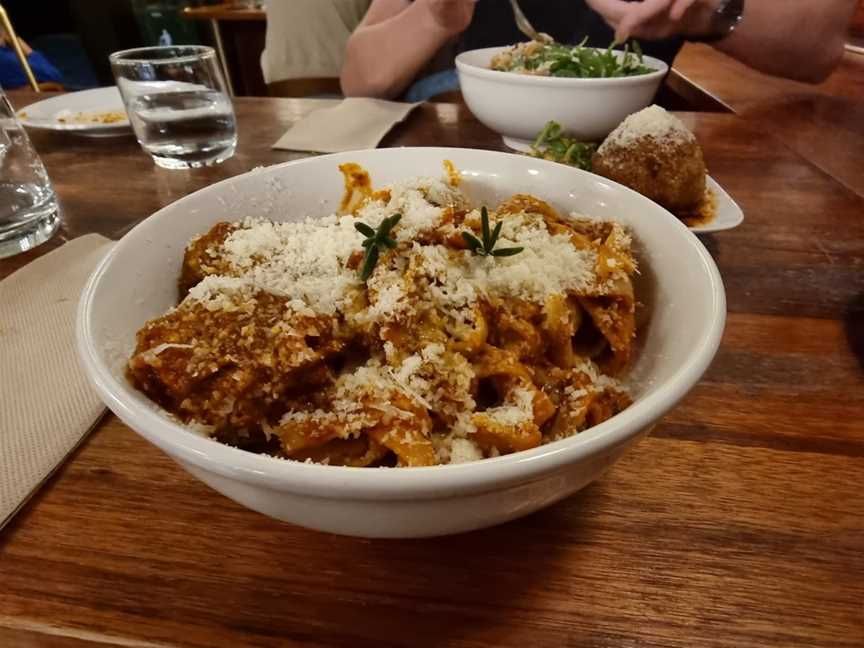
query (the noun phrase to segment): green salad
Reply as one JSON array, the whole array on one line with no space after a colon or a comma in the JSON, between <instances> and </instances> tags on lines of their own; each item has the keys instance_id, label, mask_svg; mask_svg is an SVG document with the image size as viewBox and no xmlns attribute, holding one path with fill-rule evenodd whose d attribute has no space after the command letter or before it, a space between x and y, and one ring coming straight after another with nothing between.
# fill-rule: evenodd
<instances>
[{"instance_id":1,"label":"green salad","mask_svg":"<svg viewBox=\"0 0 864 648\"><path fill-rule=\"evenodd\" d=\"M591 171L592 154L598 149L599 143L584 142L574 139L563 134L560 124L554 121L549 121L535 140L531 148L531 156L567 164L585 170Z\"/></svg>"},{"instance_id":2,"label":"green salad","mask_svg":"<svg viewBox=\"0 0 864 648\"><path fill-rule=\"evenodd\" d=\"M566 45L552 41L548 42L534 41L516 44L492 58L490 67L494 70L541 76L580 78L605 78L635 76L651 73L654 69L644 64L641 49L636 41L625 44L623 50L613 50L611 45L605 50L585 46L587 38L577 45Z\"/></svg>"}]
</instances>

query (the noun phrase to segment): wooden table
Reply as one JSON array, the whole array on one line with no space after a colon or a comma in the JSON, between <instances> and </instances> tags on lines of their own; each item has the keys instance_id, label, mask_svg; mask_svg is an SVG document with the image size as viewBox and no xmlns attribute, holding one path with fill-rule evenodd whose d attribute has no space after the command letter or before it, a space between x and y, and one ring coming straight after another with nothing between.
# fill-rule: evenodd
<instances>
[{"instance_id":1,"label":"wooden table","mask_svg":"<svg viewBox=\"0 0 864 648\"><path fill-rule=\"evenodd\" d=\"M709 110L726 109L743 117L762 131L776 136L788 146L858 194L864 197L864 54L846 53L836 71L822 84L812 85L769 76L758 72L706 45L687 44L678 56L668 82L672 91L692 101L695 106L707 106Z\"/></svg>"},{"instance_id":2,"label":"wooden table","mask_svg":"<svg viewBox=\"0 0 864 648\"><path fill-rule=\"evenodd\" d=\"M864 255L864 200L747 121L733 115L689 114L712 173L742 205L747 221L736 230L702 238L720 266L728 294L729 320L720 352L701 384L656 429L601 480L553 508L496 528L451 538L419 541L371 541L337 537L290 526L251 512L210 490L110 416L0 536L0 646L183 645L411 646L726 647L807 646L860 648L864 643ZM296 100L237 99L241 146L235 158L216 168L186 172L157 169L131 139L97 141L35 134L33 138L58 189L65 211L64 239L95 230L112 236L171 201L219 179L295 156L268 147L307 106ZM500 148L500 140L457 105L424 105L387 138L385 145L436 145ZM0 277L58 244L59 239L27 255L0 263ZM33 95L11 93L17 108L33 100Z\"/></svg>"}]
</instances>

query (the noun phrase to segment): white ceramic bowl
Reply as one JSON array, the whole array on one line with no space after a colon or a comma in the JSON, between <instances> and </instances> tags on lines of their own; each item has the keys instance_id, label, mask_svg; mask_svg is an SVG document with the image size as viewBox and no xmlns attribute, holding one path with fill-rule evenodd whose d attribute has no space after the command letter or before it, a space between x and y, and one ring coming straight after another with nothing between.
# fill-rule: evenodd
<instances>
[{"instance_id":1,"label":"white ceramic bowl","mask_svg":"<svg viewBox=\"0 0 864 648\"><path fill-rule=\"evenodd\" d=\"M565 131L580 140L601 141L629 115L651 104L659 86L669 68L665 62L652 57L644 56L644 63L657 71L642 75L618 78L566 78L535 76L488 69L492 58L507 47L494 47L463 52L457 56L456 63L463 97L468 107L483 124L502 135L507 145L521 150L533 141L549 120L554 120L561 124Z\"/></svg>"},{"instance_id":2,"label":"white ceramic bowl","mask_svg":"<svg viewBox=\"0 0 864 648\"><path fill-rule=\"evenodd\" d=\"M127 234L98 266L84 291L78 311L77 336L83 367L105 403L128 425L214 489L256 511L306 527L364 537L418 537L448 534L494 525L527 514L569 496L602 474L617 458L693 387L710 363L719 344L725 321L725 294L717 268L702 244L679 220L643 196L600 177L562 165L518 155L479 150L435 148L403 148L335 154L286 163L234 177L194 193L158 211ZM125 381L122 368L133 346L135 333L147 319L158 316L177 302L176 284L186 241L220 221L255 215L285 220L334 212L344 187L337 165L352 160L368 168L377 187L415 175L440 175L444 158L452 160L461 171L471 200L493 203L516 192L527 192L545 199L566 213L573 211L618 220L631 226L638 242L637 255L642 265L637 297L647 305L648 321L638 330L639 348L630 378L635 403L619 415L574 437L524 452L468 464L421 468L378 469L336 467L299 463L245 452L197 435L173 421Z\"/></svg>"}]
</instances>

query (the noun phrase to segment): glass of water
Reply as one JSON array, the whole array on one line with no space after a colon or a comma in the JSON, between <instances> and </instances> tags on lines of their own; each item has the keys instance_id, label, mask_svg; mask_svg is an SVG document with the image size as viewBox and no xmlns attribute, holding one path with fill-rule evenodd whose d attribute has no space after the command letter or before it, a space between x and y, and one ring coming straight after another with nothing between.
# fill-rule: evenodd
<instances>
[{"instance_id":1,"label":"glass of water","mask_svg":"<svg viewBox=\"0 0 864 648\"><path fill-rule=\"evenodd\" d=\"M30 249L48 240L58 229L60 222L59 210L55 193L47 174L26 133L16 119L12 107L0 88L0 258L11 256Z\"/></svg>"},{"instance_id":2,"label":"glass of water","mask_svg":"<svg viewBox=\"0 0 864 648\"><path fill-rule=\"evenodd\" d=\"M110 63L138 141L160 167L174 169L185 169L219 164L233 155L237 141L235 116L214 48L202 46L167 46L130 49L111 54Z\"/></svg>"}]
</instances>

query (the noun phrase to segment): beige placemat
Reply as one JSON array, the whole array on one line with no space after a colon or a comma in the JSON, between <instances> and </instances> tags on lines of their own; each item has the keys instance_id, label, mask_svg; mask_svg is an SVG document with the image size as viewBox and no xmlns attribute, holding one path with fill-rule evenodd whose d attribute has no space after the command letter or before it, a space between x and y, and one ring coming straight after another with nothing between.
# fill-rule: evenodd
<instances>
[{"instance_id":1,"label":"beige placemat","mask_svg":"<svg viewBox=\"0 0 864 648\"><path fill-rule=\"evenodd\" d=\"M328 153L375 148L394 125L404 120L413 109L420 104L393 102L379 99L350 97L343 100L334 106L323 107L313 111L301 119L273 145L275 149Z\"/></svg>"},{"instance_id":2,"label":"beige placemat","mask_svg":"<svg viewBox=\"0 0 864 648\"><path fill-rule=\"evenodd\" d=\"M89 385L78 363L74 330L76 310L80 295L88 277L114 242L96 234L75 239L24 267L0 282L0 529L8 521L79 443L103 412L104 406Z\"/></svg>"}]
</instances>

